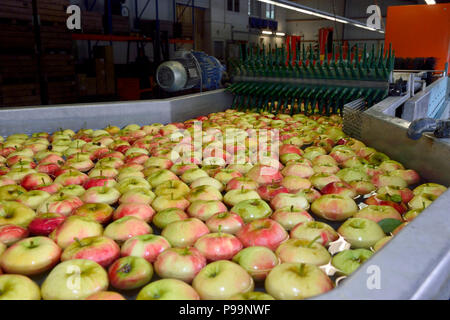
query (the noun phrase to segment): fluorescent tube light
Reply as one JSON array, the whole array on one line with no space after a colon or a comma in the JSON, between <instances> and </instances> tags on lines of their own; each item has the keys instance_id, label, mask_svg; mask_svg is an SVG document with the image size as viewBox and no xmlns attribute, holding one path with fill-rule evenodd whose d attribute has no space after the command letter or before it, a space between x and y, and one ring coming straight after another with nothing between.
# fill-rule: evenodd
<instances>
[{"instance_id":1,"label":"fluorescent tube light","mask_svg":"<svg viewBox=\"0 0 450 320\"><path fill-rule=\"evenodd\" d=\"M262 34L271 35L273 34L271 33L273 32L264 30L263 29Z\"/></svg>"},{"instance_id":2,"label":"fluorescent tube light","mask_svg":"<svg viewBox=\"0 0 450 320\"><path fill-rule=\"evenodd\" d=\"M431 5L432 5L436 4L435 0L425 0L426 4Z\"/></svg>"},{"instance_id":3,"label":"fluorescent tube light","mask_svg":"<svg viewBox=\"0 0 450 320\"><path fill-rule=\"evenodd\" d=\"M276 36L280 36L284 37L285 35L285 33L281 32L276 32Z\"/></svg>"}]
</instances>

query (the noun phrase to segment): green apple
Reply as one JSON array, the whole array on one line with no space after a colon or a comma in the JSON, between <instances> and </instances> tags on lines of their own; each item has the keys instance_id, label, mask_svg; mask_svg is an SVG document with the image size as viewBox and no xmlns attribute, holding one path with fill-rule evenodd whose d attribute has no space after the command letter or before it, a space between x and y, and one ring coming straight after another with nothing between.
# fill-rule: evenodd
<instances>
[{"instance_id":1,"label":"green apple","mask_svg":"<svg viewBox=\"0 0 450 320\"><path fill-rule=\"evenodd\" d=\"M158 196L168 195L169 196L173 194L175 198L176 197L183 197L187 195L190 191L190 189L188 185L187 185L183 182L179 180L169 180L161 183L154 189L154 193Z\"/></svg>"},{"instance_id":2,"label":"green apple","mask_svg":"<svg viewBox=\"0 0 450 320\"><path fill-rule=\"evenodd\" d=\"M196 180L202 177L209 177L208 173L205 171L201 169L197 168L193 168L185 171L180 177L185 183L190 184Z\"/></svg>"},{"instance_id":3,"label":"green apple","mask_svg":"<svg viewBox=\"0 0 450 320\"><path fill-rule=\"evenodd\" d=\"M189 218L182 220L173 222L167 225L162 231L161 235L167 239L173 247L184 247L193 246L196 240L205 234L210 233L208 227L200 220L196 218Z\"/></svg>"},{"instance_id":4,"label":"green apple","mask_svg":"<svg viewBox=\"0 0 450 320\"><path fill-rule=\"evenodd\" d=\"M21 203L25 205L34 210L35 210L45 201L51 196L48 192L40 190L33 190L22 194L17 197L16 201Z\"/></svg>"},{"instance_id":5,"label":"green apple","mask_svg":"<svg viewBox=\"0 0 450 320\"><path fill-rule=\"evenodd\" d=\"M5 185L0 187L0 201L12 201L16 200L19 196L27 192L24 188L18 185L12 184L10 185Z\"/></svg>"},{"instance_id":6,"label":"green apple","mask_svg":"<svg viewBox=\"0 0 450 320\"><path fill-rule=\"evenodd\" d=\"M60 263L51 271L43 283L41 289L42 296L44 300L82 300L93 294L101 291L105 291L108 287L108 276L106 271L97 263L91 260L81 259L75 259Z\"/></svg>"},{"instance_id":7,"label":"green apple","mask_svg":"<svg viewBox=\"0 0 450 320\"><path fill-rule=\"evenodd\" d=\"M59 260L61 254L61 250L55 242L47 237L38 236L23 239L10 246L0 257L0 265L2 269L8 273L31 275L40 274L54 266Z\"/></svg>"},{"instance_id":8,"label":"green apple","mask_svg":"<svg viewBox=\"0 0 450 320\"><path fill-rule=\"evenodd\" d=\"M353 248L369 248L375 244L378 241L385 236L385 234L381 227L375 222L371 220L364 218L350 218L343 223L337 230L339 234L343 236L345 240L349 242Z\"/></svg>"},{"instance_id":9,"label":"green apple","mask_svg":"<svg viewBox=\"0 0 450 320\"><path fill-rule=\"evenodd\" d=\"M213 187L209 185L203 185L192 189L186 197L187 200L191 202L199 200L215 200L222 201L222 195L220 191L214 187Z\"/></svg>"},{"instance_id":10,"label":"green apple","mask_svg":"<svg viewBox=\"0 0 450 320\"><path fill-rule=\"evenodd\" d=\"M349 275L359 268L360 265L370 258L374 254L370 250L364 249L355 249L353 250L344 250L335 255L332 259L332 265L340 271L338 272L345 275Z\"/></svg>"},{"instance_id":11,"label":"green apple","mask_svg":"<svg viewBox=\"0 0 450 320\"><path fill-rule=\"evenodd\" d=\"M281 262L298 263L304 263L316 265L318 266L325 265L331 260L331 256L327 249L320 244L315 241L318 239L314 239L311 241L299 239L289 239L281 244L276 251L277 256L280 258Z\"/></svg>"},{"instance_id":12,"label":"green apple","mask_svg":"<svg viewBox=\"0 0 450 320\"><path fill-rule=\"evenodd\" d=\"M373 249L375 252L379 250L394 237L392 236L385 236L385 237L376 242L374 246L373 245Z\"/></svg>"},{"instance_id":13,"label":"green apple","mask_svg":"<svg viewBox=\"0 0 450 320\"><path fill-rule=\"evenodd\" d=\"M161 279L153 282L142 288L137 297L137 300L198 300L200 299L198 294L191 286L184 282L180 280L174 279Z\"/></svg>"},{"instance_id":14,"label":"green apple","mask_svg":"<svg viewBox=\"0 0 450 320\"><path fill-rule=\"evenodd\" d=\"M25 228L29 225L36 215L35 211L25 205L18 202L12 201L0 201L0 226L5 225L12 224L20 226Z\"/></svg>"},{"instance_id":15,"label":"green apple","mask_svg":"<svg viewBox=\"0 0 450 320\"><path fill-rule=\"evenodd\" d=\"M397 210L390 206L384 205L370 205L365 207L356 213L353 217L360 218L364 218L372 220L378 223L380 221L384 219L395 219L401 221L403 221L402 217Z\"/></svg>"},{"instance_id":16,"label":"green apple","mask_svg":"<svg viewBox=\"0 0 450 320\"><path fill-rule=\"evenodd\" d=\"M135 236L140 235L153 233L151 226L141 219L137 217L133 216L125 216L109 224L105 229L103 235L112 239L119 243L121 243Z\"/></svg>"},{"instance_id":17,"label":"green apple","mask_svg":"<svg viewBox=\"0 0 450 320\"><path fill-rule=\"evenodd\" d=\"M343 181L349 183L353 181L369 181L369 177L368 176L362 169L356 168L344 168L346 169L342 169L335 175L338 177Z\"/></svg>"},{"instance_id":18,"label":"green apple","mask_svg":"<svg viewBox=\"0 0 450 320\"><path fill-rule=\"evenodd\" d=\"M64 195L68 195L78 197L82 196L86 191L81 185L69 185L62 188L57 192Z\"/></svg>"},{"instance_id":19,"label":"green apple","mask_svg":"<svg viewBox=\"0 0 450 320\"><path fill-rule=\"evenodd\" d=\"M6 274L4 275L0 275L0 300L41 300L41 295L40 290L38 285L26 276L13 274Z\"/></svg>"},{"instance_id":20,"label":"green apple","mask_svg":"<svg viewBox=\"0 0 450 320\"><path fill-rule=\"evenodd\" d=\"M346 219L354 215L358 211L358 207L354 200L346 196L334 194L326 194L317 199L312 203L311 207L311 211L315 214L325 219L333 221L341 221Z\"/></svg>"},{"instance_id":21,"label":"green apple","mask_svg":"<svg viewBox=\"0 0 450 320\"><path fill-rule=\"evenodd\" d=\"M260 199L250 199L248 200L244 200L239 202L231 208L230 212L238 214L244 221L246 223L250 222L257 219L264 218L268 218L272 214L272 210L268 204L264 201Z\"/></svg>"},{"instance_id":22,"label":"green apple","mask_svg":"<svg viewBox=\"0 0 450 320\"><path fill-rule=\"evenodd\" d=\"M202 177L197 179L193 181L190 185L191 188L195 188L204 185L209 185L219 190L220 192L224 190L224 184L216 179L208 176L209 177Z\"/></svg>"},{"instance_id":23,"label":"green apple","mask_svg":"<svg viewBox=\"0 0 450 320\"><path fill-rule=\"evenodd\" d=\"M203 300L217 300L228 299L236 294L249 292L254 290L254 281L247 271L235 263L227 260L219 260L206 265L196 276L193 281L193 287L198 293Z\"/></svg>"},{"instance_id":24,"label":"green apple","mask_svg":"<svg viewBox=\"0 0 450 320\"><path fill-rule=\"evenodd\" d=\"M122 195L126 192L136 188L142 188L149 189L151 188L149 182L143 178L134 177L130 177L122 180L114 186Z\"/></svg>"},{"instance_id":25,"label":"green apple","mask_svg":"<svg viewBox=\"0 0 450 320\"><path fill-rule=\"evenodd\" d=\"M90 218L81 216L70 216L54 230L53 230L49 236L54 241L63 249L67 247L73 242L75 241L75 238L81 239L89 237L101 236L103 232L103 228L101 224L94 220Z\"/></svg>"},{"instance_id":26,"label":"green apple","mask_svg":"<svg viewBox=\"0 0 450 320\"><path fill-rule=\"evenodd\" d=\"M255 281L260 281L264 280L270 271L276 266L280 263L279 259L272 250L266 247L258 246L252 246L243 249L233 257L233 261L237 263L249 273Z\"/></svg>"},{"instance_id":27,"label":"green apple","mask_svg":"<svg viewBox=\"0 0 450 320\"><path fill-rule=\"evenodd\" d=\"M296 263L282 263L276 267L270 272L265 281L265 291L276 299L285 300L296 300L309 298L326 292L334 288L333 283L329 277L318 267L310 264Z\"/></svg>"},{"instance_id":28,"label":"green apple","mask_svg":"<svg viewBox=\"0 0 450 320\"><path fill-rule=\"evenodd\" d=\"M311 241L319 236L322 240L317 242L325 246L329 246L330 242L336 241L339 237L338 233L329 225L323 222L317 221L309 221L307 222L301 223L297 225L292 229L290 233L290 237L296 239L302 239L306 240Z\"/></svg>"},{"instance_id":29,"label":"green apple","mask_svg":"<svg viewBox=\"0 0 450 320\"><path fill-rule=\"evenodd\" d=\"M172 222L176 221L180 221L188 218L188 216L183 210L176 208L169 208L156 213L152 220L152 223L157 227L161 229L163 229L169 224Z\"/></svg>"},{"instance_id":30,"label":"green apple","mask_svg":"<svg viewBox=\"0 0 450 320\"><path fill-rule=\"evenodd\" d=\"M408 207L413 210L418 209L424 209L428 207L434 201L439 197L435 195L430 193L421 193L419 194L414 196L408 203Z\"/></svg>"},{"instance_id":31,"label":"green apple","mask_svg":"<svg viewBox=\"0 0 450 320\"><path fill-rule=\"evenodd\" d=\"M293 228L300 223L304 223L305 222L314 220L309 213L305 210L301 208L297 208L293 206L285 207L278 209L272 214L271 218L281 224L285 230L289 231Z\"/></svg>"}]
</instances>

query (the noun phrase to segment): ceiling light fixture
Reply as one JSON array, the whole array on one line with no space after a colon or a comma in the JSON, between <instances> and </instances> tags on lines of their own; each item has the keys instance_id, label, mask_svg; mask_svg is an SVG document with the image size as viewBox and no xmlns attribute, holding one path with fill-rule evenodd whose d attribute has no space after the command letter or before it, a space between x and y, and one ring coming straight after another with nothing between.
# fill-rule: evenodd
<instances>
[{"instance_id":1,"label":"ceiling light fixture","mask_svg":"<svg viewBox=\"0 0 450 320\"><path fill-rule=\"evenodd\" d=\"M345 24L349 24L357 27L372 31L375 31L384 34L384 30L372 28L358 21L339 16L332 15L322 11L304 6L300 4L289 1L283 0L274 1L272 0L258 0L258 1L269 4L275 5L286 9L291 10L310 15L329 20L334 21ZM434 1L430 0L428 1Z\"/></svg>"}]
</instances>

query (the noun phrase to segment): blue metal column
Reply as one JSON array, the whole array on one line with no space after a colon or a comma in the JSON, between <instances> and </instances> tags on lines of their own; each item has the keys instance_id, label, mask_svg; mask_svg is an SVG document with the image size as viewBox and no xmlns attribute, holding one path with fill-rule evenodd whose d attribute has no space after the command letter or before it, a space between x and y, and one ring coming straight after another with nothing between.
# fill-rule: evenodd
<instances>
[{"instance_id":1,"label":"blue metal column","mask_svg":"<svg viewBox=\"0 0 450 320\"><path fill-rule=\"evenodd\" d=\"M192 7L191 5L192 13L192 25L193 29L192 34L193 44L193 48L195 51L195 0L192 0Z\"/></svg>"}]
</instances>

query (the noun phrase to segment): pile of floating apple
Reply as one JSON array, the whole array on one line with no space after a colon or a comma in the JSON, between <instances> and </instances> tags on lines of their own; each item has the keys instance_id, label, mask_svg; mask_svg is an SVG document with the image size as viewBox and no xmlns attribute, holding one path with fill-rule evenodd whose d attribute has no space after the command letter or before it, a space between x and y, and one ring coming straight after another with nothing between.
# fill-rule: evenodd
<instances>
[{"instance_id":1,"label":"pile of floating apple","mask_svg":"<svg viewBox=\"0 0 450 320\"><path fill-rule=\"evenodd\" d=\"M302 299L326 292L335 286L335 280L323 270L331 266L340 275L349 275L446 190L444 186L432 183L418 185L420 176L384 154L343 134L339 117L246 113L228 110L180 123L119 127L110 126L102 130L83 129L77 132L67 129L52 133L14 134L0 140L0 278L0 299L122 299L125 292L136 292L138 299ZM262 149L273 161L251 162ZM339 251L331 248L344 238L348 249ZM269 141L262 143L258 134L269 129ZM33 279L43 274L45 278L40 288ZM265 287L266 293L255 291L255 283ZM279 131L278 139L271 133Z\"/></svg>"}]
</instances>

